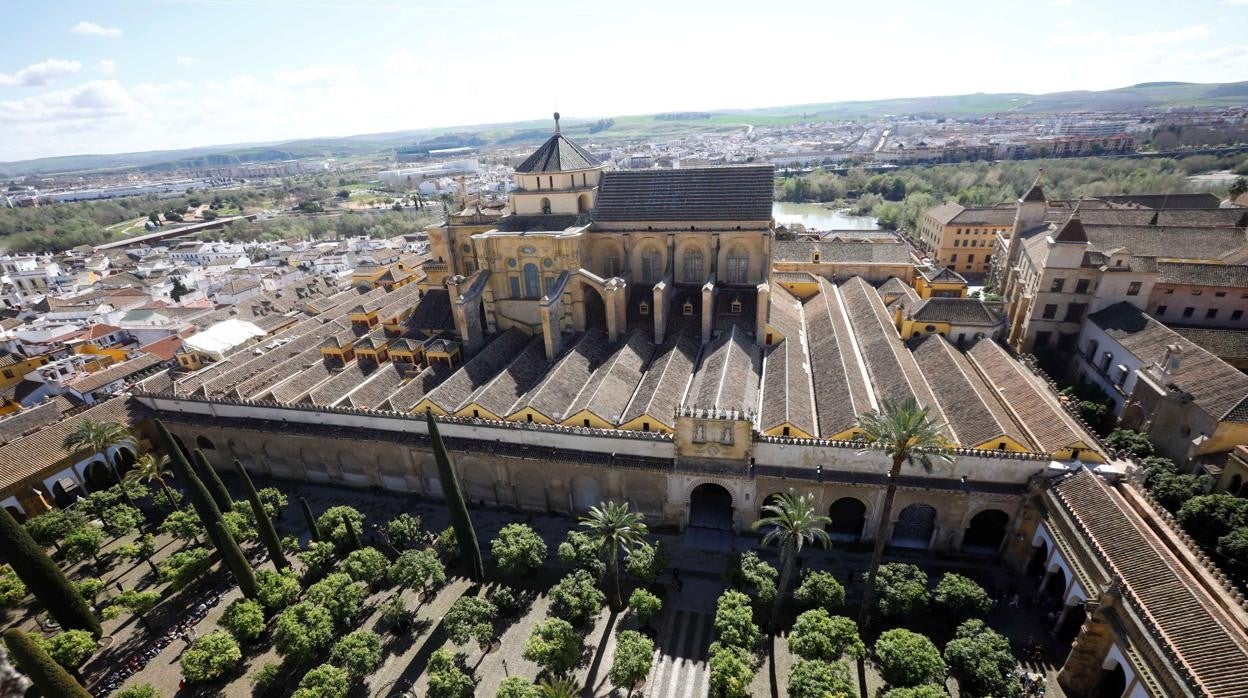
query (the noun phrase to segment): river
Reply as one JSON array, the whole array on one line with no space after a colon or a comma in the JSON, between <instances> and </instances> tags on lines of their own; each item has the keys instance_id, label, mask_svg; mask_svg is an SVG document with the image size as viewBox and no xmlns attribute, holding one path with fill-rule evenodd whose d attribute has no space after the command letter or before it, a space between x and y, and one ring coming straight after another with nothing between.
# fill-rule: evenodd
<instances>
[{"instance_id":1,"label":"river","mask_svg":"<svg viewBox=\"0 0 1248 698\"><path fill-rule=\"evenodd\" d=\"M854 216L842 211L838 211L816 203L773 202L773 215L778 225L801 223L809 230L879 230L877 220L872 216Z\"/></svg>"}]
</instances>

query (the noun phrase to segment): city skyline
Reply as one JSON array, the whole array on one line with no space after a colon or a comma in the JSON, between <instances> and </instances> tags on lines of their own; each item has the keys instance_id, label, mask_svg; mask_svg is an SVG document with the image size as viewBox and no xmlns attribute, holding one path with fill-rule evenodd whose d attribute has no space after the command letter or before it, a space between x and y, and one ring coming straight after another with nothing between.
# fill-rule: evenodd
<instances>
[{"instance_id":1,"label":"city skyline","mask_svg":"<svg viewBox=\"0 0 1248 698\"><path fill-rule=\"evenodd\" d=\"M364 3L299 0L253 3L207 0L156 2L58 3L35 16L20 18L21 31L0 49L0 127L10 136L0 141L0 161L84 153L113 153L383 132L540 118L556 109L574 118L686 110L749 108L822 102L994 92L1040 93L1074 89L1107 89L1152 81L1227 82L1248 77L1248 5L1241 0L1207 0L1180 22L1161 21L1169 7L1145 2L1124 17L1108 4L1062 0L1036 8L1043 20L979 2L960 3L957 10L901 4L883 18L865 3L831 8L795 3L761 15L750 5L606 8L544 2L526 4L524 10L487 2L464 23L461 9L444 3ZM874 23L878 31L849 30Z\"/></svg>"}]
</instances>

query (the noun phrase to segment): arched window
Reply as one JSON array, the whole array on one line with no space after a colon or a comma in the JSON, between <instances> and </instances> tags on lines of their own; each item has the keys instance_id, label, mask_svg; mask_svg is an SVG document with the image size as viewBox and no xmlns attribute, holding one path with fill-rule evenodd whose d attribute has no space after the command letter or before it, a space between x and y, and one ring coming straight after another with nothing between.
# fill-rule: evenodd
<instances>
[{"instance_id":1,"label":"arched window","mask_svg":"<svg viewBox=\"0 0 1248 698\"><path fill-rule=\"evenodd\" d=\"M549 198L543 197L540 202L541 214L551 214L551 203Z\"/></svg>"},{"instance_id":2,"label":"arched window","mask_svg":"<svg viewBox=\"0 0 1248 698\"><path fill-rule=\"evenodd\" d=\"M589 211L591 207L590 200L590 196L587 194L581 194L578 198L578 212L585 213Z\"/></svg>"},{"instance_id":3,"label":"arched window","mask_svg":"<svg viewBox=\"0 0 1248 698\"><path fill-rule=\"evenodd\" d=\"M658 252L652 249L643 252L642 259L642 278L643 282L652 284L657 282L662 271L660 264L660 256Z\"/></svg>"},{"instance_id":4,"label":"arched window","mask_svg":"<svg viewBox=\"0 0 1248 698\"><path fill-rule=\"evenodd\" d=\"M609 278L620 276L620 258L617 252L613 250L606 253L604 260L604 277Z\"/></svg>"},{"instance_id":5,"label":"arched window","mask_svg":"<svg viewBox=\"0 0 1248 698\"><path fill-rule=\"evenodd\" d=\"M740 250L734 250L729 252L727 260L727 275L726 282L736 284L743 284L748 283L748 278L749 258L748 254Z\"/></svg>"},{"instance_id":6,"label":"arched window","mask_svg":"<svg viewBox=\"0 0 1248 698\"><path fill-rule=\"evenodd\" d=\"M214 450L215 446L211 440L204 436L200 435L196 439L197 448L204 450Z\"/></svg>"},{"instance_id":7,"label":"arched window","mask_svg":"<svg viewBox=\"0 0 1248 698\"><path fill-rule=\"evenodd\" d=\"M699 283L704 280L703 269L703 263L704 259L702 251L698 249L690 249L685 251L682 262L683 266L683 280L688 283Z\"/></svg>"},{"instance_id":8,"label":"arched window","mask_svg":"<svg viewBox=\"0 0 1248 698\"><path fill-rule=\"evenodd\" d=\"M523 267L524 287L525 297L529 299L535 299L540 298L541 294L540 276L537 265L533 263L526 263Z\"/></svg>"}]
</instances>

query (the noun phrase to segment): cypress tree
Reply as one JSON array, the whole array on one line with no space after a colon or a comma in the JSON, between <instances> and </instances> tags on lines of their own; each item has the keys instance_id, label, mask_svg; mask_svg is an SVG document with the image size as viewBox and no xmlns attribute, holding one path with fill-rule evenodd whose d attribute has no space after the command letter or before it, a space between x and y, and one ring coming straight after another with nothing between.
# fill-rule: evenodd
<instances>
[{"instance_id":1,"label":"cypress tree","mask_svg":"<svg viewBox=\"0 0 1248 698\"><path fill-rule=\"evenodd\" d=\"M97 637L102 636L102 629L99 621L89 605L68 580L62 571L5 508L0 507L0 546L13 570L49 613L63 628L87 630Z\"/></svg>"},{"instance_id":2,"label":"cypress tree","mask_svg":"<svg viewBox=\"0 0 1248 698\"><path fill-rule=\"evenodd\" d=\"M243 485L255 517L259 536L269 552L271 560L278 571L289 566L281 546L280 540L272 522L246 470L236 458L233 463Z\"/></svg>"},{"instance_id":3,"label":"cypress tree","mask_svg":"<svg viewBox=\"0 0 1248 698\"><path fill-rule=\"evenodd\" d=\"M212 497L187 461L181 450L163 424L158 420L156 424L158 437L170 457L170 465L177 478L183 482L192 504L205 528L208 537L220 549L221 545L217 540L215 524L222 521L221 513Z\"/></svg>"},{"instance_id":4,"label":"cypress tree","mask_svg":"<svg viewBox=\"0 0 1248 698\"><path fill-rule=\"evenodd\" d=\"M345 514L341 517L346 530L346 539L349 550L359 550L362 546L359 536L349 515Z\"/></svg>"},{"instance_id":5,"label":"cypress tree","mask_svg":"<svg viewBox=\"0 0 1248 698\"><path fill-rule=\"evenodd\" d=\"M87 691L38 644L26 633L16 628L12 628L4 632L5 643L14 662L18 669L30 678L37 689L45 696L61 698L91 698L91 694Z\"/></svg>"},{"instance_id":6,"label":"cypress tree","mask_svg":"<svg viewBox=\"0 0 1248 698\"><path fill-rule=\"evenodd\" d=\"M257 595L257 584L254 572L244 554L223 522L218 521L217 526L217 536L222 544L220 548L223 560L234 576L244 596L254 599Z\"/></svg>"},{"instance_id":7,"label":"cypress tree","mask_svg":"<svg viewBox=\"0 0 1248 698\"><path fill-rule=\"evenodd\" d=\"M302 510L309 528L310 537L314 541L321 541L321 536L316 518L313 514L311 509L305 497L300 497L300 502Z\"/></svg>"},{"instance_id":8,"label":"cypress tree","mask_svg":"<svg viewBox=\"0 0 1248 698\"><path fill-rule=\"evenodd\" d=\"M449 458L431 411L427 411L427 423L434 456L447 507L463 560L467 568L469 578L478 583L485 581L484 567L482 557L475 532L457 476L451 465Z\"/></svg>"},{"instance_id":9,"label":"cypress tree","mask_svg":"<svg viewBox=\"0 0 1248 698\"><path fill-rule=\"evenodd\" d=\"M218 473L210 464L201 450L197 448L193 453L196 469L201 479L219 510L223 513L232 511L233 503L231 496L221 480Z\"/></svg>"}]
</instances>

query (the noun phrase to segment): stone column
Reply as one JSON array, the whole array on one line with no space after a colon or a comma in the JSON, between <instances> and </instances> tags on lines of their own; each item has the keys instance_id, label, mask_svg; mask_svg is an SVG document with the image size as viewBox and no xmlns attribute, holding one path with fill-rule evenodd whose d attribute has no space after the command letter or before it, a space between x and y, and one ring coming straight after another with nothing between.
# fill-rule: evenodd
<instances>
[{"instance_id":1,"label":"stone column","mask_svg":"<svg viewBox=\"0 0 1248 698\"><path fill-rule=\"evenodd\" d=\"M559 308L557 303L541 304L540 312L545 352L547 360L553 361L561 349L562 337L560 330L558 319Z\"/></svg>"},{"instance_id":2,"label":"stone column","mask_svg":"<svg viewBox=\"0 0 1248 698\"><path fill-rule=\"evenodd\" d=\"M757 285L756 290L756 324L755 335L756 345L760 346L764 346L766 342L766 328L769 318L770 288L768 283L765 281Z\"/></svg>"},{"instance_id":3,"label":"stone column","mask_svg":"<svg viewBox=\"0 0 1248 698\"><path fill-rule=\"evenodd\" d=\"M1097 602L1088 602L1084 604L1088 614L1087 619L1073 642L1071 651L1058 674L1058 682L1067 695L1076 696L1094 696L1103 678L1103 663L1114 640L1112 628L1104 618L1104 610Z\"/></svg>"},{"instance_id":4,"label":"stone column","mask_svg":"<svg viewBox=\"0 0 1248 698\"><path fill-rule=\"evenodd\" d=\"M714 302L717 291L714 278L712 275L712 279L702 286L702 295L701 340L703 344L710 342L712 331L714 327Z\"/></svg>"},{"instance_id":5,"label":"stone column","mask_svg":"<svg viewBox=\"0 0 1248 698\"><path fill-rule=\"evenodd\" d=\"M1046 570L1042 579L1033 598L1033 602L1039 601L1043 595L1054 574L1055 570L1051 569L1046 569Z\"/></svg>"}]
</instances>

